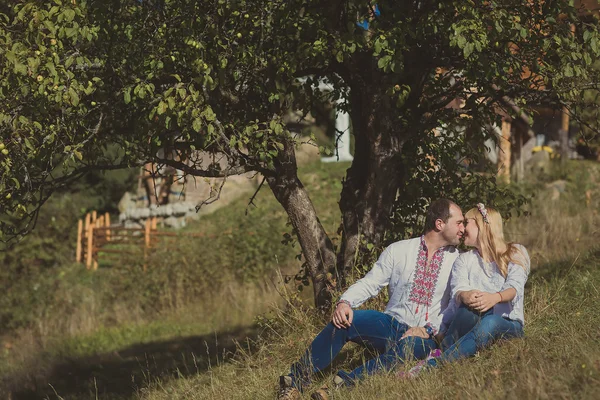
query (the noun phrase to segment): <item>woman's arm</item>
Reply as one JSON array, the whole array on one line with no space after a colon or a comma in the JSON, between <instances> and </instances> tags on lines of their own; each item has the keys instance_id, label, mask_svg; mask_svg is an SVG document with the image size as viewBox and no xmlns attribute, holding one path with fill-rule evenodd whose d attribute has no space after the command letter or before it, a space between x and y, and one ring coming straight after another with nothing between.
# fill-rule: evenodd
<instances>
[{"instance_id":1,"label":"woman's arm","mask_svg":"<svg viewBox=\"0 0 600 400\"><path fill-rule=\"evenodd\" d=\"M474 294L480 292L476 290L472 290L469 279L468 267L465 261L466 253L456 259L453 265L451 276L451 293L452 297L458 305L462 303L468 306L472 303Z\"/></svg>"},{"instance_id":2,"label":"woman's arm","mask_svg":"<svg viewBox=\"0 0 600 400\"><path fill-rule=\"evenodd\" d=\"M530 261L528 253L524 246L518 245L517 250L513 256L516 262L510 262L508 265L508 273L504 284L501 290L504 292L509 290L515 293L509 299L505 299L505 301L512 301L516 296L523 297L524 293L524 289L528 276L530 268Z\"/></svg>"},{"instance_id":3,"label":"woman's arm","mask_svg":"<svg viewBox=\"0 0 600 400\"><path fill-rule=\"evenodd\" d=\"M510 287L510 288L498 292L492 293L484 292L480 292L474 296L474 301L473 309L480 312L484 312L492 308L499 303L503 303L512 301L516 297L517 292L514 288Z\"/></svg>"}]
</instances>

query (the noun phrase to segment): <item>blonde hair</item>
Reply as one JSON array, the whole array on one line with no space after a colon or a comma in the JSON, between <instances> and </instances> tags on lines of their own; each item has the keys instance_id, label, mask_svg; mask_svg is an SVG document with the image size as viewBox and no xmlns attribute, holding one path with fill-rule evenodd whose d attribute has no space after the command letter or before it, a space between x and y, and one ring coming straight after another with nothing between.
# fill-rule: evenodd
<instances>
[{"instance_id":1,"label":"blonde hair","mask_svg":"<svg viewBox=\"0 0 600 400\"><path fill-rule=\"evenodd\" d=\"M513 243L506 242L503 231L503 223L500 213L492 207L486 207L487 213L487 222L485 222L481 212L476 208L470 209L465 215L466 220L473 219L479 229L478 240L482 258L487 262L496 262L498 268L501 274L506 277L508 273L508 264L511 262L519 265L527 269L524 261L520 249Z\"/></svg>"}]
</instances>

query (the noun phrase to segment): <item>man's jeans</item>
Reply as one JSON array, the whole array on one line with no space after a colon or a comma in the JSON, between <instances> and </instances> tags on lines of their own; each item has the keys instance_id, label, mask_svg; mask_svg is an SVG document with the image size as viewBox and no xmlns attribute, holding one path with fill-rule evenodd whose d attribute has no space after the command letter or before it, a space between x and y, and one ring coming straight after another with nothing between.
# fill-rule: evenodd
<instances>
[{"instance_id":1,"label":"man's jeans","mask_svg":"<svg viewBox=\"0 0 600 400\"><path fill-rule=\"evenodd\" d=\"M292 366L290 375L293 379L294 385L301 390L310 384L312 376L328 367L347 342L353 342L363 345L379 354L374 358L370 359L363 365L350 372L339 371L338 375L349 385L362 378L383 369L389 370L398 364L403 363L406 357L425 358L431 350L437 347L434 340L411 337L401 340L402 336L409 327L404 323L398 322L389 315L374 310L355 310L351 327L343 329L337 329L331 322L319 333L301 359Z\"/></svg>"},{"instance_id":2,"label":"man's jeans","mask_svg":"<svg viewBox=\"0 0 600 400\"><path fill-rule=\"evenodd\" d=\"M428 365L435 366L445 362L451 362L461 358L465 358L474 355L477 351L489 347L495 340L519 337L523 336L523 328L520 322L507 319L493 313L493 308L484 313L480 313L471 310L462 304L454 318L441 345L442 350L444 351L440 358L428 360Z\"/></svg>"}]
</instances>

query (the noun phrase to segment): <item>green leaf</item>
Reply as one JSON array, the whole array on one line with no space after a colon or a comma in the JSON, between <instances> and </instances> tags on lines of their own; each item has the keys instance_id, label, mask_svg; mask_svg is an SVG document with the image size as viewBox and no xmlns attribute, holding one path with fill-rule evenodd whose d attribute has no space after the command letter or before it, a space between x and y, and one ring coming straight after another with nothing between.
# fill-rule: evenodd
<instances>
[{"instance_id":1,"label":"green leaf","mask_svg":"<svg viewBox=\"0 0 600 400\"><path fill-rule=\"evenodd\" d=\"M72 9L65 9L63 12L66 21L69 22L73 21L73 20L75 16L75 11Z\"/></svg>"},{"instance_id":2,"label":"green leaf","mask_svg":"<svg viewBox=\"0 0 600 400\"><path fill-rule=\"evenodd\" d=\"M192 129L197 132L201 132L200 131L202 127L202 120L199 118L195 118L192 124Z\"/></svg>"},{"instance_id":3,"label":"green leaf","mask_svg":"<svg viewBox=\"0 0 600 400\"><path fill-rule=\"evenodd\" d=\"M70 97L71 104L74 106L78 106L80 100L79 96L73 87L70 87L68 92Z\"/></svg>"},{"instance_id":4,"label":"green leaf","mask_svg":"<svg viewBox=\"0 0 600 400\"><path fill-rule=\"evenodd\" d=\"M590 38L591 36L591 32L589 30L585 30L583 34L583 38L586 43Z\"/></svg>"},{"instance_id":5,"label":"green leaf","mask_svg":"<svg viewBox=\"0 0 600 400\"><path fill-rule=\"evenodd\" d=\"M564 72L565 76L569 77L573 77L573 70L571 66L572 65L566 65L563 72Z\"/></svg>"},{"instance_id":6,"label":"green leaf","mask_svg":"<svg viewBox=\"0 0 600 400\"><path fill-rule=\"evenodd\" d=\"M125 88L124 95L124 100L125 104L129 104L131 100L131 89L130 87L126 89Z\"/></svg>"},{"instance_id":7,"label":"green leaf","mask_svg":"<svg viewBox=\"0 0 600 400\"><path fill-rule=\"evenodd\" d=\"M203 113L205 117L206 121L211 122L215 120L216 118L216 114L215 114L210 106L208 106Z\"/></svg>"},{"instance_id":8,"label":"green leaf","mask_svg":"<svg viewBox=\"0 0 600 400\"><path fill-rule=\"evenodd\" d=\"M521 38L526 38L527 36L527 31L523 26L520 30L520 34Z\"/></svg>"},{"instance_id":9,"label":"green leaf","mask_svg":"<svg viewBox=\"0 0 600 400\"><path fill-rule=\"evenodd\" d=\"M160 101L160 102L157 107L157 114L162 115L160 114L164 114L167 110L168 106L167 105L164 101Z\"/></svg>"},{"instance_id":10,"label":"green leaf","mask_svg":"<svg viewBox=\"0 0 600 400\"><path fill-rule=\"evenodd\" d=\"M474 49L474 45L471 43L466 43L463 50L464 54L464 57L467 58L472 54Z\"/></svg>"},{"instance_id":11,"label":"green leaf","mask_svg":"<svg viewBox=\"0 0 600 400\"><path fill-rule=\"evenodd\" d=\"M175 108L175 103L176 105L175 98L173 97L168 97L167 100L168 105L169 109L171 109Z\"/></svg>"},{"instance_id":12,"label":"green leaf","mask_svg":"<svg viewBox=\"0 0 600 400\"><path fill-rule=\"evenodd\" d=\"M378 60L378 68L383 69L385 69L389 63L390 61L390 56L386 56L381 58Z\"/></svg>"}]
</instances>

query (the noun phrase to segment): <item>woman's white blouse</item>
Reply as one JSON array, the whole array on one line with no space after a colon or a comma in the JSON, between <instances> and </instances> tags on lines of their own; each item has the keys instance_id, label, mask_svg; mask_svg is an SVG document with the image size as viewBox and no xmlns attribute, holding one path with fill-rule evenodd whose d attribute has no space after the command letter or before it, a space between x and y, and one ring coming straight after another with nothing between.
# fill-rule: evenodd
<instances>
[{"instance_id":1,"label":"woman's white blouse","mask_svg":"<svg viewBox=\"0 0 600 400\"><path fill-rule=\"evenodd\" d=\"M444 312L442 331L446 329L451 321L455 311L460 305L460 301L457 297L457 293L462 291L477 290L490 293L495 293L511 288L516 289L516 295L513 300L497 304L494 308L493 314L512 320L516 320L524 324L524 313L523 309L524 297L524 288L530 269L530 259L527 251L524 246L518 244L514 245L518 250L514 256L524 265L513 263L508 263L508 273L506 278L502 276L495 262L488 263L482 258L477 250L472 250L461 254L454 263L451 275L451 295L455 301L450 303L448 307Z\"/></svg>"}]
</instances>

